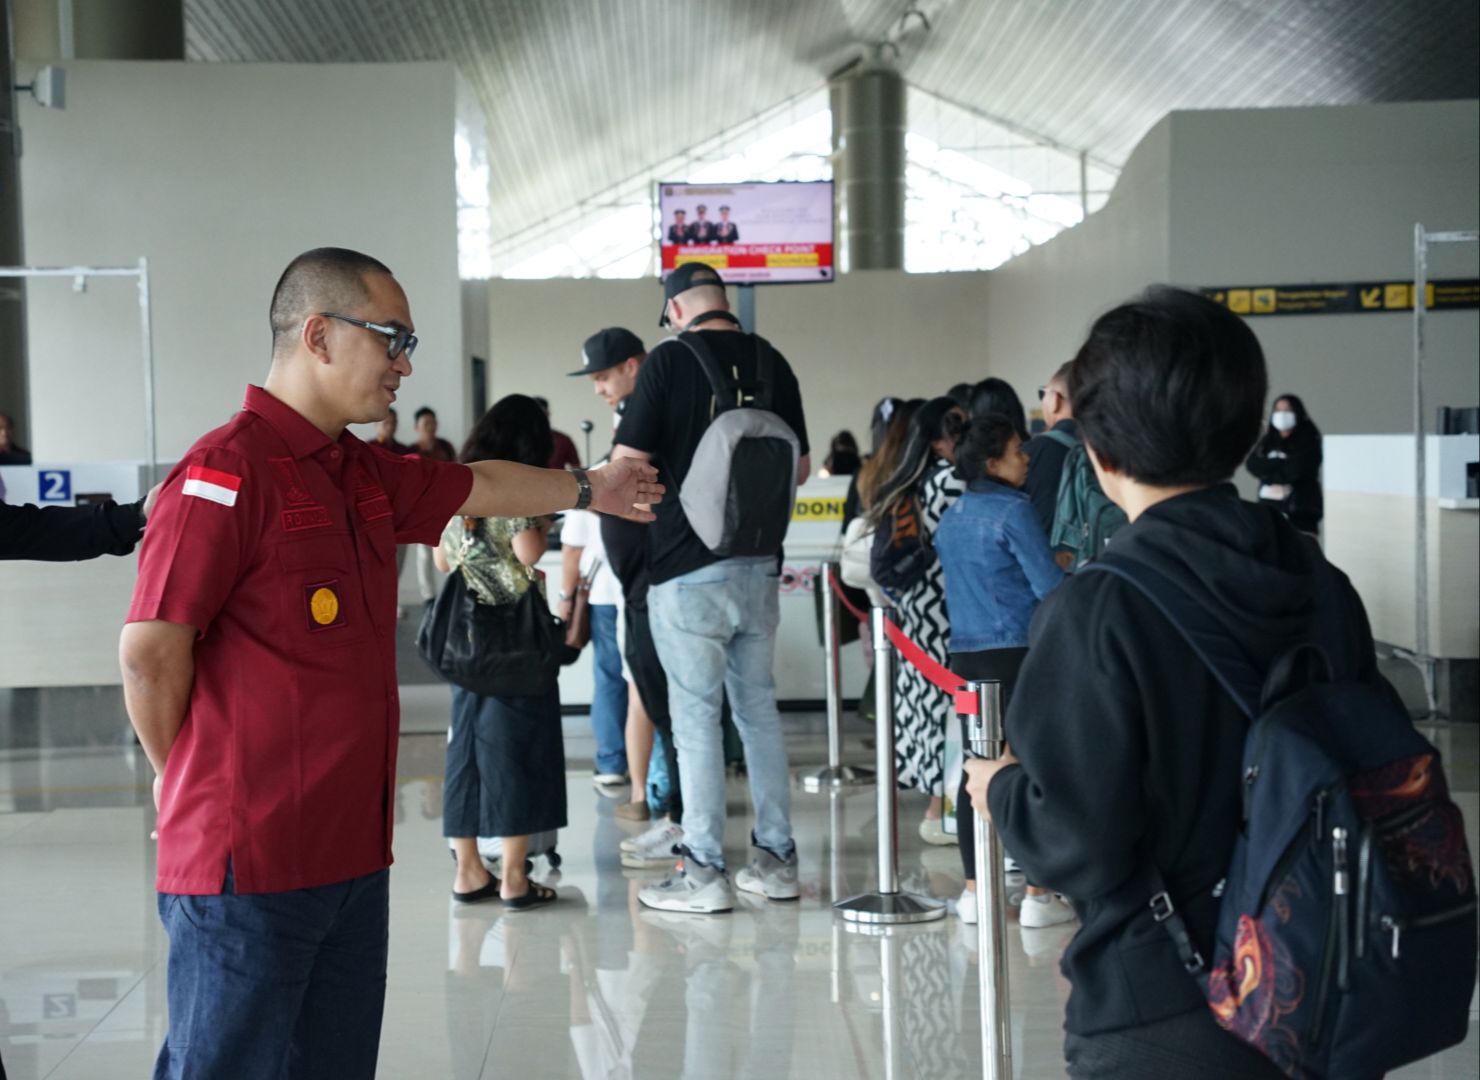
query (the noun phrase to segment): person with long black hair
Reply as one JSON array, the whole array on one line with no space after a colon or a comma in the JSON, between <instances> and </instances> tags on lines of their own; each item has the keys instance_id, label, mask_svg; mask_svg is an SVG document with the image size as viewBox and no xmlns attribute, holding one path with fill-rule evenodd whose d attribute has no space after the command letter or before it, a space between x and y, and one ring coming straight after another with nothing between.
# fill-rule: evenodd
<instances>
[{"instance_id":1,"label":"person with long black hair","mask_svg":"<svg viewBox=\"0 0 1480 1080\"><path fill-rule=\"evenodd\" d=\"M553 902L556 892L527 878L526 863L530 835L564 828L567 822L564 754L558 684L553 675L541 694L520 697L483 695L453 685L444 799L444 835L452 840L457 866L452 896L463 904L502 898L506 910L514 911ZM544 588L534 567L545 550L550 519L518 517L456 518L449 523L434 554L441 571L462 573L479 604L515 604L530 589ZM476 423L458 459L464 463L499 460L541 467L550 459L553 441L548 415L533 398L516 394L503 397ZM494 877L482 863L476 842L479 836L502 838L503 881Z\"/></svg>"},{"instance_id":2,"label":"person with long black hair","mask_svg":"<svg viewBox=\"0 0 1480 1080\"><path fill-rule=\"evenodd\" d=\"M1284 394L1275 400L1267 429L1247 459L1246 467L1261 483L1258 494L1260 502L1277 508L1303 533L1317 534L1323 513L1323 496L1319 475L1322 464L1322 437L1300 398L1292 394Z\"/></svg>"},{"instance_id":3,"label":"person with long black hair","mask_svg":"<svg viewBox=\"0 0 1480 1080\"><path fill-rule=\"evenodd\" d=\"M915 499L922 531L930 542L944 513L965 488L953 473L956 442L967 423L964 411L949 397L938 397L922 405L912 416L907 440L893 470L869 505L868 518L874 528L888 528L896 509L908 499ZM918 831L927 843L945 845L955 843L942 826L945 726L952 715L951 701L910 664L900 663L895 676L896 762L898 786L923 791L932 797ZM902 631L942 664L949 662L949 628L943 571L938 561L933 564L920 582L896 600L896 619Z\"/></svg>"},{"instance_id":4,"label":"person with long black hair","mask_svg":"<svg viewBox=\"0 0 1480 1080\"><path fill-rule=\"evenodd\" d=\"M988 377L975 385L971 392L970 416L974 417L995 414L1006 416L1021 440L1025 444L1030 438L1025 410L1018 395L1011 385L1004 380L996 377Z\"/></svg>"}]
</instances>

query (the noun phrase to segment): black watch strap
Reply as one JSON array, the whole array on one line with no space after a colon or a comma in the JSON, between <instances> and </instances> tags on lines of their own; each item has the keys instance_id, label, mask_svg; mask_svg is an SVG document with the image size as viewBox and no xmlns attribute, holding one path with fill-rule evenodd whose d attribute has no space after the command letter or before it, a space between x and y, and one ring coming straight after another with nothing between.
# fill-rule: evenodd
<instances>
[{"instance_id":1,"label":"black watch strap","mask_svg":"<svg viewBox=\"0 0 1480 1080\"><path fill-rule=\"evenodd\" d=\"M578 511L588 509L592 500L592 489L587 470L574 468L570 471L577 481L579 490L577 500L572 509Z\"/></svg>"}]
</instances>

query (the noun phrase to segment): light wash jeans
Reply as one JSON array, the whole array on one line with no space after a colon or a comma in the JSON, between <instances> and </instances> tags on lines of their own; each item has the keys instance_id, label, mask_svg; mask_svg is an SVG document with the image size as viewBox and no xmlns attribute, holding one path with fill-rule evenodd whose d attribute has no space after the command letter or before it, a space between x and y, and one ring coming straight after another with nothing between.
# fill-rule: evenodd
<instances>
[{"instance_id":1,"label":"light wash jeans","mask_svg":"<svg viewBox=\"0 0 1480 1080\"><path fill-rule=\"evenodd\" d=\"M649 605L653 638L667 676L684 809L685 846L702 865L724 868L723 845L726 810L724 753L721 718L724 695L727 689L735 722L744 744L752 799L756 814L754 841L781 858L788 858L794 849L789 818L790 778L775 696L772 660L779 617L778 580L774 556L726 560L651 587Z\"/></svg>"},{"instance_id":2,"label":"light wash jeans","mask_svg":"<svg viewBox=\"0 0 1480 1080\"><path fill-rule=\"evenodd\" d=\"M596 747L594 760L595 772L599 774L624 774L628 768L625 739L625 728L628 705L628 688L623 672L617 633L618 607L614 604L591 604L591 643L593 654L593 688L590 716Z\"/></svg>"}]
</instances>

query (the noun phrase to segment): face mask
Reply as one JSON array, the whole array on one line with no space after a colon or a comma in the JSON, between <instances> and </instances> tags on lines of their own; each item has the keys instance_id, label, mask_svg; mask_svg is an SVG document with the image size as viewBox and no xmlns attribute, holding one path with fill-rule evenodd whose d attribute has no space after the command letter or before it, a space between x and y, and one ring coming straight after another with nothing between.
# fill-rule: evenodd
<instances>
[{"instance_id":1,"label":"face mask","mask_svg":"<svg viewBox=\"0 0 1480 1080\"><path fill-rule=\"evenodd\" d=\"M1291 430L1297 425L1297 418L1295 413L1291 411L1280 410L1272 413L1271 423L1274 428L1282 432Z\"/></svg>"}]
</instances>

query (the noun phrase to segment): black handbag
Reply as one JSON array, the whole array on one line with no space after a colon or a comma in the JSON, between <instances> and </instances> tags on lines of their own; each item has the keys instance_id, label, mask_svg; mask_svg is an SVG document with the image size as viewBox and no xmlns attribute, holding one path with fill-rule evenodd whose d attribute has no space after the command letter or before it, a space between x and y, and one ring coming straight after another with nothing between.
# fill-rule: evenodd
<instances>
[{"instance_id":1,"label":"black handbag","mask_svg":"<svg viewBox=\"0 0 1480 1080\"><path fill-rule=\"evenodd\" d=\"M489 605L479 601L459 569L450 574L424 618L417 637L417 647L421 656L443 679L479 695L506 697L538 696L548 692L555 683L566 646L564 624L550 613L541 589L534 582L514 604Z\"/></svg>"}]
</instances>

